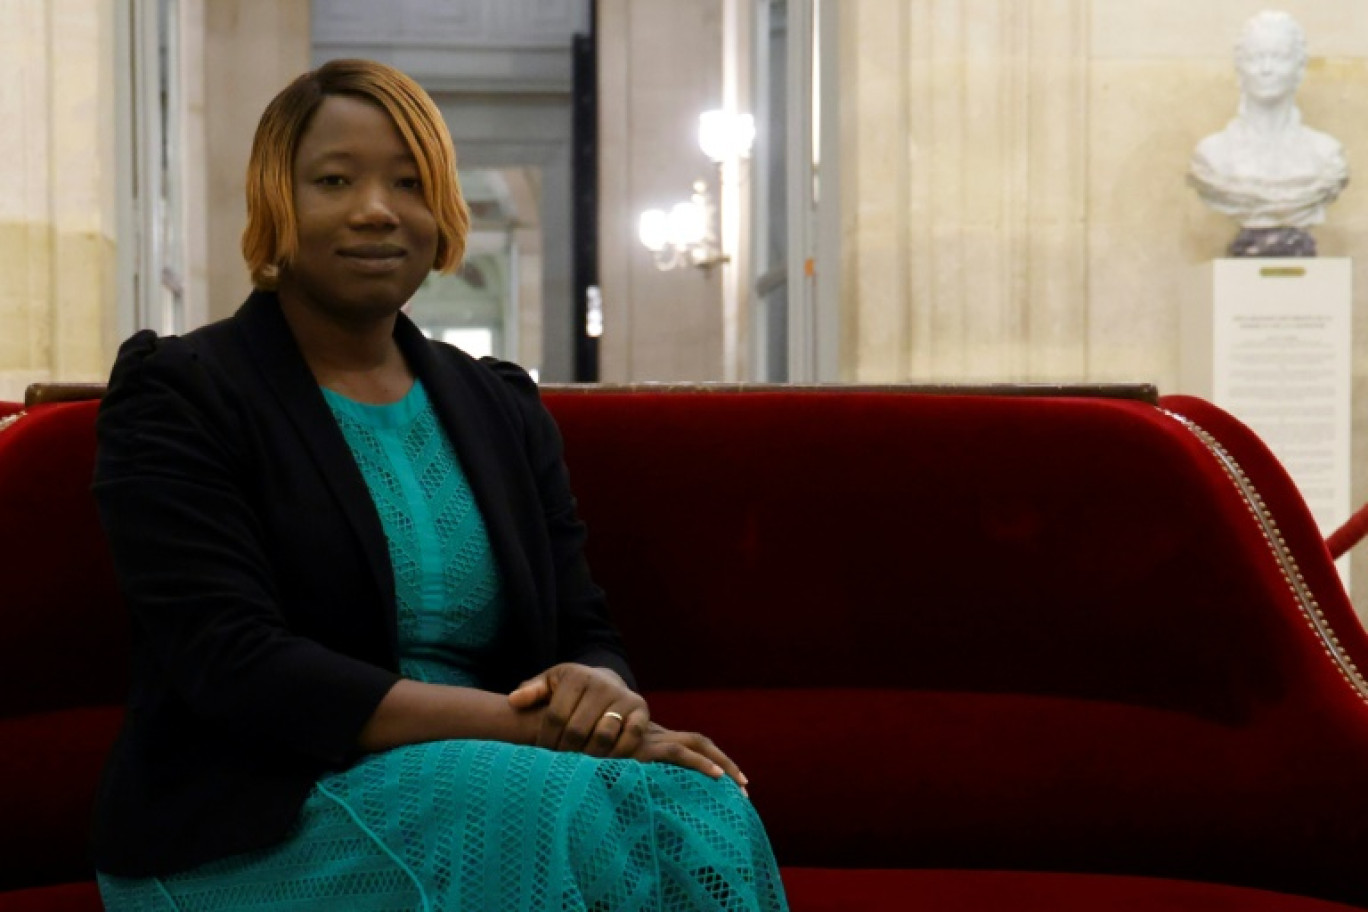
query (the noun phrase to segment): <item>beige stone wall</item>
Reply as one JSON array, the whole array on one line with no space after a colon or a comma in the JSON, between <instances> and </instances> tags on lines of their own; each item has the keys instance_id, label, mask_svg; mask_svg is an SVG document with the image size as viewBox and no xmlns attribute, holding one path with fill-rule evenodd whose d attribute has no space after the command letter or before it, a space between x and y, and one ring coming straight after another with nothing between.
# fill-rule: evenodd
<instances>
[{"instance_id":1,"label":"beige stone wall","mask_svg":"<svg viewBox=\"0 0 1368 912\"><path fill-rule=\"evenodd\" d=\"M843 180L845 376L860 380L1145 380L1170 393L1179 391L1179 315L1209 295L1209 260L1220 255L1236 230L1232 222L1207 210L1183 181L1194 144L1232 118L1238 97L1231 52L1241 24L1269 4L1258 0L850 0L841 4L843 41L855 50L843 72ZM1306 122L1341 139L1351 163L1351 185L1316 233L1322 254L1355 259L1355 504L1368 500L1368 320L1357 303L1368 293L1368 45L1368 5L1358 0L1288 0L1274 5L1295 15L1308 32L1311 61L1298 99ZM1368 601L1368 545L1354 559L1359 604Z\"/></svg>"},{"instance_id":2,"label":"beige stone wall","mask_svg":"<svg viewBox=\"0 0 1368 912\"><path fill-rule=\"evenodd\" d=\"M1145 26L1130 5L1110 0L1093 0L1090 90L1091 131L1089 220L1092 373L1099 378L1139 375L1147 369L1165 391L1177 386L1177 327L1180 310L1208 299L1210 258L1219 256L1236 231L1232 221L1207 209L1180 181L1192 148L1201 137L1219 129L1234 115L1238 96L1230 48L1243 22L1268 4L1246 0L1210 0L1201 4L1150 0L1155 25ZM1311 61L1298 100L1307 124L1335 135L1345 145L1352 171L1350 188L1330 210L1326 224L1315 230L1322 255L1356 257L1356 289L1368 294L1368 195L1361 186L1368 178L1368 8L1352 0L1278 4L1298 18L1307 31ZM1144 297L1156 304L1142 307Z\"/></svg>"},{"instance_id":3,"label":"beige stone wall","mask_svg":"<svg viewBox=\"0 0 1368 912\"><path fill-rule=\"evenodd\" d=\"M987 0L858 0L843 6L842 34L854 35L841 98L855 108L842 153L847 255L844 272L847 335L854 340L855 362L844 366L846 378L867 381L912 379L1063 378L1084 373L1087 297L1087 7L1084 0Z\"/></svg>"},{"instance_id":4,"label":"beige stone wall","mask_svg":"<svg viewBox=\"0 0 1368 912\"><path fill-rule=\"evenodd\" d=\"M27 383L53 379L76 380L104 379L112 339L115 290L113 6L103 0L11 0L0 5L0 122L7 124L0 138L0 277L0 399L19 400Z\"/></svg>"},{"instance_id":5,"label":"beige stone wall","mask_svg":"<svg viewBox=\"0 0 1368 912\"><path fill-rule=\"evenodd\" d=\"M0 134L0 309L0 399L18 400L29 383L48 380L104 380L118 342L116 195L117 181L115 72L116 6L108 0L8 0L0 5L0 120L8 125ZM310 63L309 0L185 0L181 4L183 124L187 314L192 324L232 312L249 288L238 245L245 216L243 177L254 124L269 98Z\"/></svg>"},{"instance_id":6,"label":"beige stone wall","mask_svg":"<svg viewBox=\"0 0 1368 912\"><path fill-rule=\"evenodd\" d=\"M1178 376L1178 313L1208 292L1207 265L1235 234L1233 223L1206 210L1182 180L1193 145L1233 116L1237 96L1231 48L1242 23L1266 4L1253 0L854 0L841 6L843 38L856 48L842 74L851 129L845 130L845 330L854 343L849 379L1151 380L1174 392ZM1306 121L1341 138L1352 160L1368 164L1368 96L1368 6L1352 0L1282 3L1308 30L1312 62L1299 99ZM1355 255L1368 213L1368 196L1353 183L1317 234L1324 255ZM1367 280L1368 253L1356 269Z\"/></svg>"}]
</instances>

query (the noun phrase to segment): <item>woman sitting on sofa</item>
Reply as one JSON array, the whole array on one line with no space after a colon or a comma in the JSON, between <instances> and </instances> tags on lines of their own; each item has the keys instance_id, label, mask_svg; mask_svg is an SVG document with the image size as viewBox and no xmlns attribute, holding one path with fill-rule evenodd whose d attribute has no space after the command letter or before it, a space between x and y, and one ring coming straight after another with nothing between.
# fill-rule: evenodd
<instances>
[{"instance_id":1,"label":"woman sitting on sofa","mask_svg":"<svg viewBox=\"0 0 1368 912\"><path fill-rule=\"evenodd\" d=\"M523 370L430 341L399 311L431 269L456 269L469 228L448 133L432 100L405 74L367 61L334 61L293 81L265 109L251 152L244 251L256 289L234 317L176 338L140 331L121 347L100 414L95 493L135 628L133 677L126 723L106 767L95 824L95 859L108 909L784 909L774 858L735 763L703 736L667 730L651 720L582 555L583 532L568 485L557 430Z\"/></svg>"}]
</instances>

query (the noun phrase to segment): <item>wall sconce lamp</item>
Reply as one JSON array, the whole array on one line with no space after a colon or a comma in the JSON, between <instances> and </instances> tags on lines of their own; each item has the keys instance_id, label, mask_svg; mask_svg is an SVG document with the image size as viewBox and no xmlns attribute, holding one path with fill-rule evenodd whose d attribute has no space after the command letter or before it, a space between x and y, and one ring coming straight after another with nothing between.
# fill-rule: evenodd
<instances>
[{"instance_id":1,"label":"wall sconce lamp","mask_svg":"<svg viewBox=\"0 0 1368 912\"><path fill-rule=\"evenodd\" d=\"M676 204L668 210L650 209L641 214L638 224L638 239L651 253L656 267L663 272L688 265L706 270L730 260L719 244L720 215L706 182L698 179L693 184L690 200ZM751 115L717 110L702 113L699 122L699 146L718 168L718 187L721 191L727 164L749 157L755 136L755 125Z\"/></svg>"}]
</instances>

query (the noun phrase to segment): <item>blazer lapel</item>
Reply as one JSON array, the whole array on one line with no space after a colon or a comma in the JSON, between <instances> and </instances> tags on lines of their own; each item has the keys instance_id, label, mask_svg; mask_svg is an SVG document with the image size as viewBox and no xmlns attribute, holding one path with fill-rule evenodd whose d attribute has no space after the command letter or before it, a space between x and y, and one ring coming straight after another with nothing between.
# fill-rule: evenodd
<instances>
[{"instance_id":1,"label":"blazer lapel","mask_svg":"<svg viewBox=\"0 0 1368 912\"><path fill-rule=\"evenodd\" d=\"M244 335L247 349L330 489L360 541L387 610L387 628L392 654L396 644L395 585L387 541L370 493L345 439L297 345L273 293L254 291L234 317Z\"/></svg>"},{"instance_id":2,"label":"blazer lapel","mask_svg":"<svg viewBox=\"0 0 1368 912\"><path fill-rule=\"evenodd\" d=\"M483 393L483 384L454 359L437 357L433 345L407 317L400 313L394 335L414 372L422 379L433 407L457 454L486 525L492 549L501 574L507 609L522 633L522 641L545 645L547 625L539 619L539 594L516 526L516 517L526 515L526 504L519 508L511 469L525 459L520 451L511 447L506 428L494 419L499 404Z\"/></svg>"}]
</instances>

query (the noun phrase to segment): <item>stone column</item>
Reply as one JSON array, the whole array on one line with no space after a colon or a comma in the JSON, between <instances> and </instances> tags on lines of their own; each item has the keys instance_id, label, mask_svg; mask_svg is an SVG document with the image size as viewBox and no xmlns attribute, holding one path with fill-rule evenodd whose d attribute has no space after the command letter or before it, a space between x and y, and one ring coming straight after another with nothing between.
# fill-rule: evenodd
<instances>
[{"instance_id":1,"label":"stone column","mask_svg":"<svg viewBox=\"0 0 1368 912\"><path fill-rule=\"evenodd\" d=\"M1082 374L1087 307L1086 193L1088 2L1079 0L862 0L843 7L842 32L850 31L855 48L845 73L858 129L846 130L842 153L848 190L846 271L847 330L855 339L857 380L1076 378Z\"/></svg>"}]
</instances>

